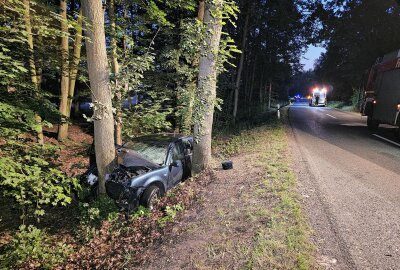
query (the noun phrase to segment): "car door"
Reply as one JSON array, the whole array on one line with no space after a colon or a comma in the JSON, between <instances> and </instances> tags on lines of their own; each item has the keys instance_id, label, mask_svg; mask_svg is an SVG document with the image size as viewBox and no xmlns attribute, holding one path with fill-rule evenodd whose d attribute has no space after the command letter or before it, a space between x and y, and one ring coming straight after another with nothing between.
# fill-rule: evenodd
<instances>
[{"instance_id":1,"label":"car door","mask_svg":"<svg viewBox=\"0 0 400 270\"><path fill-rule=\"evenodd\" d=\"M187 138L182 139L181 143L182 147L182 151L184 155L184 162L183 167L184 165L183 174L183 178L185 179L191 176L192 162L192 158L193 142L191 137L185 137Z\"/></svg>"},{"instance_id":2,"label":"car door","mask_svg":"<svg viewBox=\"0 0 400 270\"><path fill-rule=\"evenodd\" d=\"M170 147L168 153L167 161L167 165L169 170L168 184L168 188L170 188L174 186L179 183L182 179L183 175L183 161L182 163L183 156L178 145L176 143L172 143Z\"/></svg>"}]
</instances>

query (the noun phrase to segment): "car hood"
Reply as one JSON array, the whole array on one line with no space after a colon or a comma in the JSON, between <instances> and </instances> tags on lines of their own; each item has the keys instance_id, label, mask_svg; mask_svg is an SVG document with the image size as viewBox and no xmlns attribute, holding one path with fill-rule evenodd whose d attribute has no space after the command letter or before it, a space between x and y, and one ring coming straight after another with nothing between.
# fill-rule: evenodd
<instances>
[{"instance_id":1,"label":"car hood","mask_svg":"<svg viewBox=\"0 0 400 270\"><path fill-rule=\"evenodd\" d=\"M146 159L136 152L132 150L128 149L124 149L121 151L119 151L118 156L118 163L125 166L126 167L146 167L151 169L155 169L160 167L160 165L154 163Z\"/></svg>"}]
</instances>

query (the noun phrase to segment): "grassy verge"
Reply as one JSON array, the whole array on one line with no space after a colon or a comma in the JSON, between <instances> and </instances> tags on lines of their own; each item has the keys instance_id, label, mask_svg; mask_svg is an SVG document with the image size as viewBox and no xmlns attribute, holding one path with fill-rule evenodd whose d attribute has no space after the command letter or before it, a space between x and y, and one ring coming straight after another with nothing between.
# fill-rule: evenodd
<instances>
[{"instance_id":1,"label":"grassy verge","mask_svg":"<svg viewBox=\"0 0 400 270\"><path fill-rule=\"evenodd\" d=\"M330 101L327 106L331 108L339 109L341 110L355 112L359 112L358 108L357 108L349 102L341 101Z\"/></svg>"},{"instance_id":2,"label":"grassy verge","mask_svg":"<svg viewBox=\"0 0 400 270\"><path fill-rule=\"evenodd\" d=\"M245 154L248 158L250 163L262 169L262 175L258 184L241 200L245 208L240 210L247 215L252 222L248 229L254 230L252 240L243 241L232 246L232 250L227 252L236 252L236 261L245 269L313 269L318 268L313 258L314 248L309 239L311 232L304 219L300 205L300 199L296 189L296 177L290 166L290 161L288 153L288 143L285 131L285 123L277 120L272 120L266 125L257 127L234 136L218 144L228 146L221 154Z\"/></svg>"}]
</instances>

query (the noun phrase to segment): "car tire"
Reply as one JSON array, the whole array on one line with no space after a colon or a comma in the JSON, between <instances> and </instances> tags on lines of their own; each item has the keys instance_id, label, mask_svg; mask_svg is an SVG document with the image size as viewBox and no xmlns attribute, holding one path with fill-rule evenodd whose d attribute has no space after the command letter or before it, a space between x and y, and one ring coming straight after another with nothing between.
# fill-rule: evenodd
<instances>
[{"instance_id":1,"label":"car tire","mask_svg":"<svg viewBox=\"0 0 400 270\"><path fill-rule=\"evenodd\" d=\"M379 127L379 121L375 119L371 116L368 116L367 121L367 123L368 129L372 131L376 131Z\"/></svg>"},{"instance_id":2,"label":"car tire","mask_svg":"<svg viewBox=\"0 0 400 270\"><path fill-rule=\"evenodd\" d=\"M161 194L160 188L159 187L155 185L151 185L146 189L140 199L140 205L141 205L151 210L154 208L154 205L156 201L160 198Z\"/></svg>"}]
</instances>

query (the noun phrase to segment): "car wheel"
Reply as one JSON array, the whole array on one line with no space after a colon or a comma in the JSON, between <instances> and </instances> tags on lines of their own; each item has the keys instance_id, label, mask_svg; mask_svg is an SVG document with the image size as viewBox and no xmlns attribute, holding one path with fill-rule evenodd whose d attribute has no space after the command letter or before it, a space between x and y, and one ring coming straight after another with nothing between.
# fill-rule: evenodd
<instances>
[{"instance_id":1,"label":"car wheel","mask_svg":"<svg viewBox=\"0 0 400 270\"><path fill-rule=\"evenodd\" d=\"M379 124L378 120L374 119L373 118L372 116L368 116L367 121L367 125L369 130L374 131L375 131L379 128Z\"/></svg>"},{"instance_id":2,"label":"car wheel","mask_svg":"<svg viewBox=\"0 0 400 270\"><path fill-rule=\"evenodd\" d=\"M141 197L140 202L141 205L152 210L155 204L160 197L161 195L160 189L159 187L155 185L152 185L146 189Z\"/></svg>"}]
</instances>

